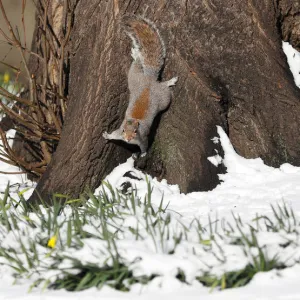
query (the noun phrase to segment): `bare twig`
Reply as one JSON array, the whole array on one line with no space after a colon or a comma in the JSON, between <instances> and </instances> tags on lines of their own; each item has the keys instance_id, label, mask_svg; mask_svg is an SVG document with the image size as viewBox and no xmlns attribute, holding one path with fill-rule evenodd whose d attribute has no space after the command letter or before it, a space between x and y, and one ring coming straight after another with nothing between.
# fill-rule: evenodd
<instances>
[{"instance_id":1,"label":"bare twig","mask_svg":"<svg viewBox=\"0 0 300 300\"><path fill-rule=\"evenodd\" d=\"M20 72L20 69L11 65L6 63L2 61L0 61L0 64L2 64L7 67L14 70L14 71L19 72Z\"/></svg>"},{"instance_id":2,"label":"bare twig","mask_svg":"<svg viewBox=\"0 0 300 300\"><path fill-rule=\"evenodd\" d=\"M5 134L0 127L0 136L3 145L2 150L0 145L0 160L19 167L23 170L35 176L40 176L45 170L51 159L52 154L60 138L62 126L65 115L67 98L64 94L65 93L64 70L66 61L67 45L70 39L74 9L72 8L69 0L64 0L64 7L63 11L65 14L63 25L66 30L60 30L58 26L52 28L52 25L54 16L50 15L49 5L51 4L51 0L46 0L32 1L36 4L38 16L37 25L37 50L34 52L27 48L26 39L25 14L26 0L22 0L22 9L21 13L22 31L24 35L24 41L20 38L18 30L14 31L5 11L2 0L0 0L0 12L9 31L5 31L0 28L0 33L9 45L19 50L29 83L29 95L27 100L25 96L20 97L15 95L0 87L0 95L4 96L8 101L16 102L14 108L12 109L0 101L0 107L8 117L13 120L15 128L19 134L18 139L24 143L23 145L33 159L33 162L28 162L23 158L18 156L9 145ZM28 53L38 58L38 62L42 62L40 71L36 74L32 74L25 58L26 53ZM3 63L8 67L17 72L17 78L21 72L20 69ZM51 78L53 72L55 78ZM62 36L58 33L62 31Z\"/></svg>"},{"instance_id":3,"label":"bare twig","mask_svg":"<svg viewBox=\"0 0 300 300\"><path fill-rule=\"evenodd\" d=\"M8 172L0 171L0 174L10 175L17 174L24 174L28 173L26 171L22 171L16 172L18 171L14 172Z\"/></svg>"},{"instance_id":4,"label":"bare twig","mask_svg":"<svg viewBox=\"0 0 300 300\"><path fill-rule=\"evenodd\" d=\"M30 101L26 99L21 98L12 94L5 89L1 87L0 88L0 95L4 96L8 101L15 101L28 106L35 107L35 105Z\"/></svg>"},{"instance_id":5,"label":"bare twig","mask_svg":"<svg viewBox=\"0 0 300 300\"><path fill-rule=\"evenodd\" d=\"M2 161L3 162L11 165L16 166L16 163L11 160L7 160L0 157L0 161Z\"/></svg>"},{"instance_id":6,"label":"bare twig","mask_svg":"<svg viewBox=\"0 0 300 300\"><path fill-rule=\"evenodd\" d=\"M13 41L17 43L17 47L18 45L20 48L20 43L17 38L12 28L11 24L8 19L3 5L2 0L0 0L0 9L2 13L4 19L8 27L8 29L11 35Z\"/></svg>"},{"instance_id":7,"label":"bare twig","mask_svg":"<svg viewBox=\"0 0 300 300\"><path fill-rule=\"evenodd\" d=\"M36 53L23 46L21 46L21 49L27 53L32 55L36 57L40 60L43 61L43 57ZM9 45L13 47L15 47L14 42L9 39L10 40L2 41ZM0 34L1 32L1 27L0 29Z\"/></svg>"},{"instance_id":8,"label":"bare twig","mask_svg":"<svg viewBox=\"0 0 300 300\"><path fill-rule=\"evenodd\" d=\"M25 48L27 48L27 44L26 31L25 24L24 15L26 4L26 0L22 0L22 14L21 12L22 18L22 23L24 38L24 44Z\"/></svg>"},{"instance_id":9,"label":"bare twig","mask_svg":"<svg viewBox=\"0 0 300 300\"><path fill-rule=\"evenodd\" d=\"M52 119L52 121L53 121L57 131L60 135L61 131L61 126L58 120L58 118L56 118L56 117L50 104L49 106L48 103L46 103L47 107L48 110Z\"/></svg>"},{"instance_id":10,"label":"bare twig","mask_svg":"<svg viewBox=\"0 0 300 300\"><path fill-rule=\"evenodd\" d=\"M45 36L43 37L44 41L43 45L44 55L44 65L46 66L44 69L42 91L42 99L45 104L47 102L46 95L47 95L46 90L48 78L48 71L47 64L48 60L47 41ZM48 10L49 2L48 0L44 11L43 30L46 31L47 20L47 16Z\"/></svg>"},{"instance_id":11,"label":"bare twig","mask_svg":"<svg viewBox=\"0 0 300 300\"><path fill-rule=\"evenodd\" d=\"M45 171L40 167L36 167L34 164L28 163L23 159L15 155L14 152L9 145L5 134L3 130L0 127L0 137L1 139L6 152L11 156L11 160L16 163L16 165L20 166L21 167L28 171L26 172L31 172L39 174L41 174Z\"/></svg>"},{"instance_id":12,"label":"bare twig","mask_svg":"<svg viewBox=\"0 0 300 300\"><path fill-rule=\"evenodd\" d=\"M30 99L33 103L34 94L33 93L33 88L32 77L30 72L25 58L24 53L22 49L22 46L20 42L17 38L13 30L10 22L7 17L5 10L3 6L2 0L0 0L0 9L1 11L8 28L9 31L11 35L11 39L15 44L16 48L18 48L22 58L24 65L26 71L28 76L29 82L30 95Z\"/></svg>"},{"instance_id":13,"label":"bare twig","mask_svg":"<svg viewBox=\"0 0 300 300\"><path fill-rule=\"evenodd\" d=\"M44 158L48 165L50 163L51 159L51 153L50 153L47 145L45 141L41 141L41 143L40 143Z\"/></svg>"}]
</instances>

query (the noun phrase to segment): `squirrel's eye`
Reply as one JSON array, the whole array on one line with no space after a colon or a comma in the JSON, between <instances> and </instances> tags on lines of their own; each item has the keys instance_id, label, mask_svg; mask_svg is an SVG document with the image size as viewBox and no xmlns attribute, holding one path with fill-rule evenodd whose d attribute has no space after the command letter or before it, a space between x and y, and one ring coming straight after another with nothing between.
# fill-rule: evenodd
<instances>
[{"instance_id":1,"label":"squirrel's eye","mask_svg":"<svg viewBox=\"0 0 300 300\"><path fill-rule=\"evenodd\" d=\"M134 129L134 133L137 133L137 129Z\"/></svg>"},{"instance_id":2,"label":"squirrel's eye","mask_svg":"<svg viewBox=\"0 0 300 300\"><path fill-rule=\"evenodd\" d=\"M123 129L123 134L125 131L125 129Z\"/></svg>"}]
</instances>

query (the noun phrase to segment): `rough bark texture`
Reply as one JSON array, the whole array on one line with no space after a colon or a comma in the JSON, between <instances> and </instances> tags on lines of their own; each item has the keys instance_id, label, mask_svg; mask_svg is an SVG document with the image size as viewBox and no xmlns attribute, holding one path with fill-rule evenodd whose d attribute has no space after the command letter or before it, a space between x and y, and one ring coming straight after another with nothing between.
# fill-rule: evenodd
<instances>
[{"instance_id":1,"label":"rough bark texture","mask_svg":"<svg viewBox=\"0 0 300 300\"><path fill-rule=\"evenodd\" d=\"M183 192L211 189L218 183L217 174L220 170L207 162L207 156L213 155L216 147L210 139L216 136L216 125L220 125L225 129L238 153L246 157L262 157L266 163L275 166L287 162L300 165L300 144L296 138L300 133L300 93L294 83L281 47L281 32L290 32L291 41L300 41L296 22L288 26L281 15L292 6L294 10L293 21L300 8L292 1L253 0L245 1L236 0L158 1L141 0L131 1L107 1L93 0L78 2L72 36L69 92L70 102L60 143L46 172L37 186L37 190L43 197L53 192L70 193L75 197L87 187L94 189L108 172L119 163L124 161L130 154L126 145L107 143L102 137L102 132L116 129L121 123L128 100L127 74L130 64L130 41L120 29L119 19L125 13L134 13L144 15L156 23L167 45L167 56L163 79L180 76L173 93L173 100L169 110L157 119L150 138L153 142L147 158L137 164L153 175L166 178L170 183L178 183ZM30 200L34 202L37 198L35 193Z\"/></svg>"},{"instance_id":2,"label":"rough bark texture","mask_svg":"<svg viewBox=\"0 0 300 300\"><path fill-rule=\"evenodd\" d=\"M278 23L280 27L282 35L283 40L288 42L294 46L300 52L300 0L277 0L279 11L279 19Z\"/></svg>"}]
</instances>

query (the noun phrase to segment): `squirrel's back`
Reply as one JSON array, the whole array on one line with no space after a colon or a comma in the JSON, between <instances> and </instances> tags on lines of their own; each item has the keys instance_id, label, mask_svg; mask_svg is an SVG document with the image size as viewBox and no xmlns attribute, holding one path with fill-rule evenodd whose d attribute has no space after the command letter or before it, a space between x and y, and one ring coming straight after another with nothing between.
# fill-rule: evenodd
<instances>
[{"instance_id":1,"label":"squirrel's back","mask_svg":"<svg viewBox=\"0 0 300 300\"><path fill-rule=\"evenodd\" d=\"M138 58L141 62L143 69L144 74L157 77L164 63L165 55L166 55L165 46L163 41L156 26L150 21L140 16L131 15L123 17L123 22L126 31L132 40L135 48L138 54Z\"/></svg>"}]
</instances>

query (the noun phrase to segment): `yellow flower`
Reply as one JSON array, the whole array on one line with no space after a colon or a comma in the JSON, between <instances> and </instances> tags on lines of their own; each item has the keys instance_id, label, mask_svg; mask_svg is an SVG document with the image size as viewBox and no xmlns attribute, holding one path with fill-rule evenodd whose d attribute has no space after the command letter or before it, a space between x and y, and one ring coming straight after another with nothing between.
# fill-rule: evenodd
<instances>
[{"instance_id":1,"label":"yellow flower","mask_svg":"<svg viewBox=\"0 0 300 300\"><path fill-rule=\"evenodd\" d=\"M3 82L5 83L9 83L10 79L10 74L7 72L6 72L3 77Z\"/></svg>"},{"instance_id":2,"label":"yellow flower","mask_svg":"<svg viewBox=\"0 0 300 300\"><path fill-rule=\"evenodd\" d=\"M53 235L49 240L47 246L51 248L55 248L57 239L57 235Z\"/></svg>"}]
</instances>

